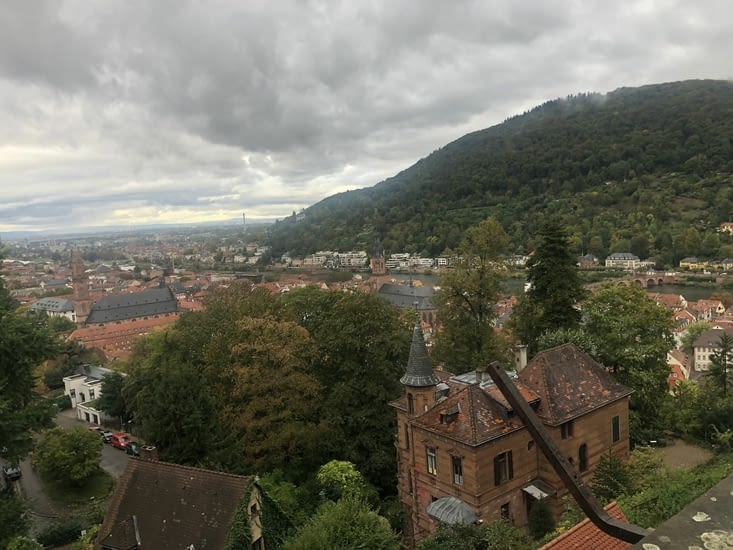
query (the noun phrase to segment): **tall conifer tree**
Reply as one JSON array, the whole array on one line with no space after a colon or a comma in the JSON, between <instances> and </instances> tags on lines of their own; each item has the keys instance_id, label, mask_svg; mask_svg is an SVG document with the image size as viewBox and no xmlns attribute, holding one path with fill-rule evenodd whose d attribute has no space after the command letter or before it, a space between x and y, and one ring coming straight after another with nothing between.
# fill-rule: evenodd
<instances>
[{"instance_id":1,"label":"tall conifer tree","mask_svg":"<svg viewBox=\"0 0 733 550\"><path fill-rule=\"evenodd\" d=\"M576 306L583 298L585 294L565 229L557 218L550 217L542 224L537 236L537 246L527 264L527 280L529 287L524 295L520 299L514 311L513 328L516 336L524 343L528 344L531 352L535 352L538 338L544 333L560 329L574 329L579 326L581 315Z\"/></svg>"}]
</instances>

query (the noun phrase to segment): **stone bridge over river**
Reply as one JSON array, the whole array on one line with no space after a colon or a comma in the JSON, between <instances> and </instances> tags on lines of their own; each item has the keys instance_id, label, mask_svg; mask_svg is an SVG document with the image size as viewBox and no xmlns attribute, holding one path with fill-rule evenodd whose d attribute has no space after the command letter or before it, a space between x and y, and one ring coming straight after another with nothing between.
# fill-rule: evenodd
<instances>
[{"instance_id":1,"label":"stone bridge over river","mask_svg":"<svg viewBox=\"0 0 733 550\"><path fill-rule=\"evenodd\" d=\"M617 284L635 284L643 288L650 289L661 286L675 284L679 281L679 276L676 274L648 272L647 273L631 275L621 278L612 280ZM595 283L586 286L592 289L599 287L603 284L610 282L605 280L603 283Z\"/></svg>"}]
</instances>

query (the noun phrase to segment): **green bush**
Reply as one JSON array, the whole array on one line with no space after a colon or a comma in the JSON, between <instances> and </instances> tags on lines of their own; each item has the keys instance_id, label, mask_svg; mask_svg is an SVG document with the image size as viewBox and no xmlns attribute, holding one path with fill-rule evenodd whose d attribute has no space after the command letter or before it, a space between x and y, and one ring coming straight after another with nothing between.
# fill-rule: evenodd
<instances>
[{"instance_id":1,"label":"green bush","mask_svg":"<svg viewBox=\"0 0 733 550\"><path fill-rule=\"evenodd\" d=\"M71 543L77 540L80 536L84 526L79 518L69 518L60 522L54 523L42 531L37 537L38 542L47 547L53 548L62 545Z\"/></svg>"},{"instance_id":2,"label":"green bush","mask_svg":"<svg viewBox=\"0 0 733 550\"><path fill-rule=\"evenodd\" d=\"M530 509L528 520L528 529L531 537L536 540L540 539L548 533L554 530L555 526L555 522L550 509L545 499L541 499L534 502Z\"/></svg>"},{"instance_id":3,"label":"green bush","mask_svg":"<svg viewBox=\"0 0 733 550\"><path fill-rule=\"evenodd\" d=\"M67 395L62 395L55 398L55 403L59 410L70 410L72 405L70 397Z\"/></svg>"}]
</instances>

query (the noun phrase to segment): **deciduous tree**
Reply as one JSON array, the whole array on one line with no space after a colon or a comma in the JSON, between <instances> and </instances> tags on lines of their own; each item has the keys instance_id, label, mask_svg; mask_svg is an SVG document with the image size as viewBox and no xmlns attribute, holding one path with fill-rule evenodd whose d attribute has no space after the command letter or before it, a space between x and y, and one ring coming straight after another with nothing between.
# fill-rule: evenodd
<instances>
[{"instance_id":1,"label":"deciduous tree","mask_svg":"<svg viewBox=\"0 0 733 550\"><path fill-rule=\"evenodd\" d=\"M17 305L5 288L3 281L0 277L0 419L0 448L4 457L15 464L32 449L32 431L49 426L54 412L50 400L40 400L34 391L35 381L35 370L41 362L53 356L57 350L57 344L43 322L32 316L25 315L16 311Z\"/></svg>"},{"instance_id":2,"label":"deciduous tree","mask_svg":"<svg viewBox=\"0 0 733 550\"><path fill-rule=\"evenodd\" d=\"M328 501L321 505L317 512L295 537L285 543L284 550L310 550L314 549L333 550L398 550L400 546L397 536L392 531L387 520L369 507L364 501L356 498L346 497L336 502Z\"/></svg>"},{"instance_id":3,"label":"deciduous tree","mask_svg":"<svg viewBox=\"0 0 733 550\"><path fill-rule=\"evenodd\" d=\"M64 429L57 427L45 431L36 446L34 453L34 464L40 473L48 479L61 483L68 483L72 485L81 485L95 473L99 470L103 443L100 437L95 433L82 427Z\"/></svg>"},{"instance_id":4,"label":"deciduous tree","mask_svg":"<svg viewBox=\"0 0 733 550\"><path fill-rule=\"evenodd\" d=\"M433 534L418 545L418 550L478 550L497 549L530 550L536 548L536 545L525 531L504 521L497 521L488 524L476 525L457 524L451 525L441 523Z\"/></svg>"},{"instance_id":5,"label":"deciduous tree","mask_svg":"<svg viewBox=\"0 0 733 550\"><path fill-rule=\"evenodd\" d=\"M497 316L496 304L502 295L507 273L506 256L508 249L509 237L495 219L489 218L468 230L458 250L457 264L440 277L440 288L434 298L437 309L437 315L444 329L436 335L433 353L438 361L444 362L452 372L460 373L475 369L496 359L504 362L508 360L506 343L498 336L494 329Z\"/></svg>"},{"instance_id":6,"label":"deciduous tree","mask_svg":"<svg viewBox=\"0 0 733 550\"><path fill-rule=\"evenodd\" d=\"M117 418L125 420L129 420L126 404L123 395L123 390L125 377L120 372L111 372L106 375L102 382L102 395L97 399L96 408L106 413L113 418Z\"/></svg>"},{"instance_id":7,"label":"deciduous tree","mask_svg":"<svg viewBox=\"0 0 733 550\"><path fill-rule=\"evenodd\" d=\"M388 403L400 395L401 388L399 380L404 373L410 346L410 322L402 316L399 310L377 295L364 293L337 293L310 288L290 292L284 299L288 314L308 330L317 348L317 358L311 367L323 388L322 416L329 429L321 441L323 452L320 464L335 458L352 462L368 481L384 494L394 491L394 474L396 467L393 439L396 426L394 412Z\"/></svg>"},{"instance_id":8,"label":"deciduous tree","mask_svg":"<svg viewBox=\"0 0 733 550\"><path fill-rule=\"evenodd\" d=\"M668 395L667 379L669 374L666 356L675 343L670 331L672 322L668 310L647 296L643 289L635 285L619 285L607 284L588 298L584 304L583 311L587 319L584 329L597 345L597 354L595 358L612 372L618 381L634 389L630 406L643 426L653 426L657 419L660 407Z\"/></svg>"}]
</instances>

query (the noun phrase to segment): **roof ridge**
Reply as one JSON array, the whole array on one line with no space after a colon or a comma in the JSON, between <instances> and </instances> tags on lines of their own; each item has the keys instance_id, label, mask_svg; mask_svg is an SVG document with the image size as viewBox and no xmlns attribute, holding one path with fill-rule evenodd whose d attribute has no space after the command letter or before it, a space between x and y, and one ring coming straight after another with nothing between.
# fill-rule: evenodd
<instances>
[{"instance_id":1,"label":"roof ridge","mask_svg":"<svg viewBox=\"0 0 733 550\"><path fill-rule=\"evenodd\" d=\"M474 404L474 395L476 390L480 391L483 396L484 394L477 385L468 385L468 398L469 418L471 433L471 443L476 444L478 440L478 432L476 424L476 416Z\"/></svg>"},{"instance_id":2,"label":"roof ridge","mask_svg":"<svg viewBox=\"0 0 733 550\"><path fill-rule=\"evenodd\" d=\"M255 476L245 476L238 474L194 466L184 465L163 461L137 457L131 457L131 459L139 463L158 464L168 467L173 467L173 469L183 470L208 474L214 474L227 477L231 477L241 479L252 480Z\"/></svg>"}]
</instances>

